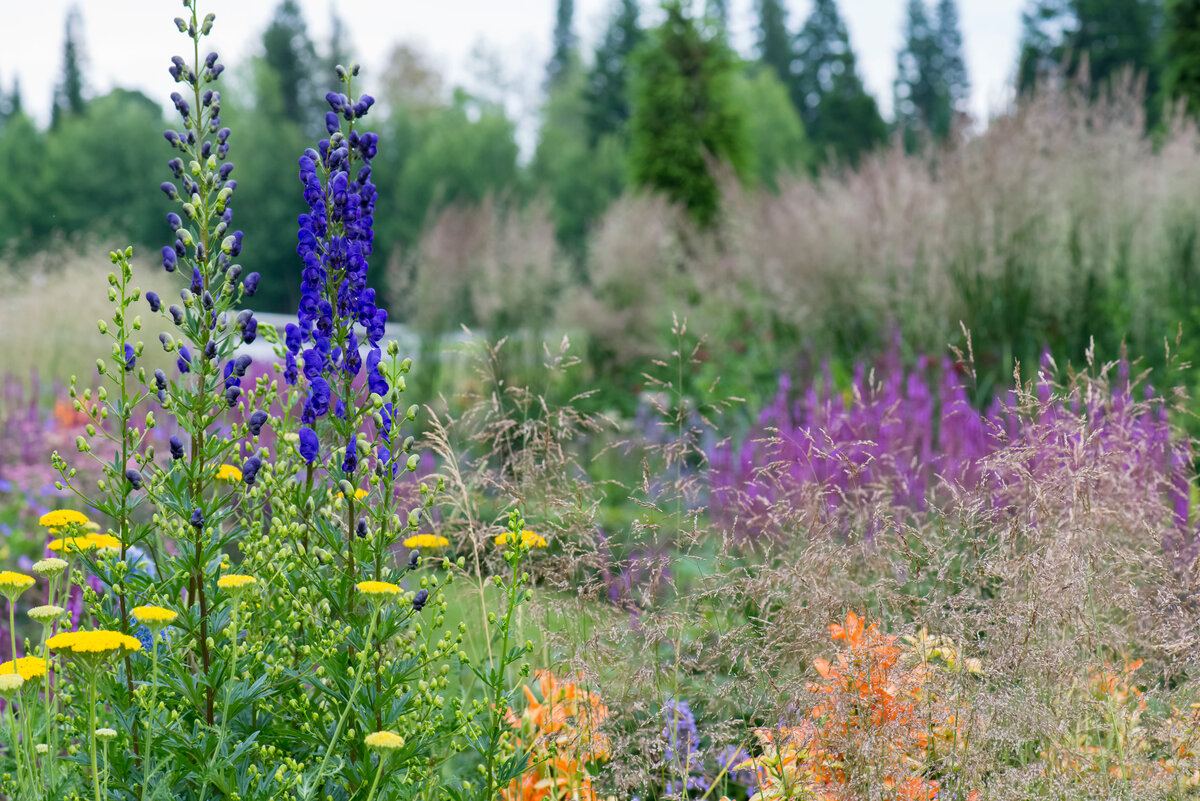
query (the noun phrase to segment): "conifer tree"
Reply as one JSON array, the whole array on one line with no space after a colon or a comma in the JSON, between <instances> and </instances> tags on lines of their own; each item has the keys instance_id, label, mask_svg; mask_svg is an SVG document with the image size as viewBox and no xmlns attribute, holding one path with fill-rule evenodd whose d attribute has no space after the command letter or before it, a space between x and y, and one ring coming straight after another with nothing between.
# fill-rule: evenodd
<instances>
[{"instance_id":1,"label":"conifer tree","mask_svg":"<svg viewBox=\"0 0 1200 801\"><path fill-rule=\"evenodd\" d=\"M856 165L864 154L886 140L887 131L875 101L866 91L857 72L856 61L847 30L837 8L836 0L814 0L812 11L798 35L795 48L797 68L792 80L788 82L792 100L799 112L807 135L820 162L831 158L839 164Z\"/></svg>"},{"instance_id":2,"label":"conifer tree","mask_svg":"<svg viewBox=\"0 0 1200 801\"><path fill-rule=\"evenodd\" d=\"M664 7L666 18L636 54L632 117L630 123L630 158L632 178L637 184L664 192L670 199L683 205L697 222L705 226L714 224L719 204L719 188L709 168L709 158L728 163L740 177L749 174L751 156L748 142L745 116L735 89L736 59L720 35L703 29L678 0L671 0Z\"/></svg>"},{"instance_id":3,"label":"conifer tree","mask_svg":"<svg viewBox=\"0 0 1200 801\"><path fill-rule=\"evenodd\" d=\"M894 101L896 126L904 135L906 145L911 151L927 135L939 140L948 135L954 123L955 113L961 111L969 90L955 0L939 0L934 18L930 16L924 0L909 0L905 33L905 45L898 56Z\"/></svg>"},{"instance_id":4,"label":"conifer tree","mask_svg":"<svg viewBox=\"0 0 1200 801\"><path fill-rule=\"evenodd\" d=\"M314 81L314 69L317 64L315 49L307 31L307 27L297 0L282 0L263 36L264 61L277 77L282 116L298 125L310 121L315 116L311 113L316 107L312 99L318 95Z\"/></svg>"},{"instance_id":5,"label":"conifer tree","mask_svg":"<svg viewBox=\"0 0 1200 801\"><path fill-rule=\"evenodd\" d=\"M558 0L553 38L553 51L547 67L547 90L552 89L562 81L570 67L577 45L577 40L573 29L574 13L574 0Z\"/></svg>"},{"instance_id":6,"label":"conifer tree","mask_svg":"<svg viewBox=\"0 0 1200 801\"><path fill-rule=\"evenodd\" d=\"M630 115L629 87L632 55L643 39L643 33L639 24L639 8L637 0L618 0L618 4L602 39L595 52L594 63L588 74L587 83L584 90L589 144L593 147L602 137L613 134L623 134Z\"/></svg>"},{"instance_id":7,"label":"conifer tree","mask_svg":"<svg viewBox=\"0 0 1200 801\"><path fill-rule=\"evenodd\" d=\"M84 57L82 50L82 15L78 6L73 4L68 11L65 24L63 52L63 68L61 80L56 87L52 110L52 127L56 127L66 115L77 115L83 113L86 103L84 96L86 90L83 66Z\"/></svg>"},{"instance_id":8,"label":"conifer tree","mask_svg":"<svg viewBox=\"0 0 1200 801\"><path fill-rule=\"evenodd\" d=\"M1164 89L1168 99L1185 101L1187 113L1193 117L1200 113L1200 0L1168 0L1165 10L1165 43Z\"/></svg>"},{"instance_id":9,"label":"conifer tree","mask_svg":"<svg viewBox=\"0 0 1200 801\"><path fill-rule=\"evenodd\" d=\"M791 37L787 29L786 13L781 0L756 0L758 16L757 46L760 61L774 70L779 80L785 83L792 79L794 56Z\"/></svg>"}]
</instances>

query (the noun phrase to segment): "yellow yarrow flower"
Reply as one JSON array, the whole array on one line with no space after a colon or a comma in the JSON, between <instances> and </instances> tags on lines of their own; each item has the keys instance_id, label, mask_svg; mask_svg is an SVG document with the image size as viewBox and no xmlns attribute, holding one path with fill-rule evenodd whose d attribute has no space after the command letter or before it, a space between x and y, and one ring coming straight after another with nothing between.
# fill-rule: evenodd
<instances>
[{"instance_id":1,"label":"yellow yarrow flower","mask_svg":"<svg viewBox=\"0 0 1200 801\"><path fill-rule=\"evenodd\" d=\"M101 546L88 536L80 536L76 537L72 537L53 539L45 547L52 552L59 553L85 552L94 550Z\"/></svg>"},{"instance_id":2,"label":"yellow yarrow flower","mask_svg":"<svg viewBox=\"0 0 1200 801\"><path fill-rule=\"evenodd\" d=\"M242 473L240 469L235 466L228 464L222 464L218 469L216 477L218 481L223 481L233 483L242 480Z\"/></svg>"},{"instance_id":3,"label":"yellow yarrow flower","mask_svg":"<svg viewBox=\"0 0 1200 801\"><path fill-rule=\"evenodd\" d=\"M68 509L62 509L45 513L39 519L39 524L44 527L54 529L68 525L75 525L84 526L91 522L87 516L77 511Z\"/></svg>"},{"instance_id":4,"label":"yellow yarrow flower","mask_svg":"<svg viewBox=\"0 0 1200 801\"><path fill-rule=\"evenodd\" d=\"M26 682L45 677L48 671L48 661L42 658L31 656L18 658L15 662L11 660L0 664L0 674L19 674Z\"/></svg>"},{"instance_id":5,"label":"yellow yarrow flower","mask_svg":"<svg viewBox=\"0 0 1200 801\"><path fill-rule=\"evenodd\" d=\"M381 750L392 750L402 748L405 742L403 737L396 733L391 731L378 731L367 735L364 739L365 744L371 748Z\"/></svg>"},{"instance_id":6,"label":"yellow yarrow flower","mask_svg":"<svg viewBox=\"0 0 1200 801\"><path fill-rule=\"evenodd\" d=\"M95 543L97 549L108 549L119 550L121 547L121 540L113 535L92 533L85 536L88 541Z\"/></svg>"},{"instance_id":7,"label":"yellow yarrow flower","mask_svg":"<svg viewBox=\"0 0 1200 801\"><path fill-rule=\"evenodd\" d=\"M60 617L65 612L64 608L54 605L42 605L29 609L27 613L30 618L44 625L48 625Z\"/></svg>"},{"instance_id":8,"label":"yellow yarrow flower","mask_svg":"<svg viewBox=\"0 0 1200 801\"><path fill-rule=\"evenodd\" d=\"M369 494L367 490L360 488L356 489L354 494L355 500L362 500L366 498ZM344 498L345 496L343 492L338 492L336 496L338 498Z\"/></svg>"},{"instance_id":9,"label":"yellow yarrow flower","mask_svg":"<svg viewBox=\"0 0 1200 801\"><path fill-rule=\"evenodd\" d=\"M529 548L542 548L547 547L547 541L541 536L530 530L525 530L520 533L522 547ZM495 538L494 543L499 546L505 546L509 544L510 532L505 532Z\"/></svg>"},{"instance_id":10,"label":"yellow yarrow flower","mask_svg":"<svg viewBox=\"0 0 1200 801\"><path fill-rule=\"evenodd\" d=\"M68 566L67 562L61 559L52 557L40 560L33 565L33 570L40 575L52 579L56 578L64 572Z\"/></svg>"},{"instance_id":11,"label":"yellow yarrow flower","mask_svg":"<svg viewBox=\"0 0 1200 801\"><path fill-rule=\"evenodd\" d=\"M150 605L132 608L132 613L142 624L152 628L171 624L178 616L177 612L161 607Z\"/></svg>"},{"instance_id":12,"label":"yellow yarrow flower","mask_svg":"<svg viewBox=\"0 0 1200 801\"><path fill-rule=\"evenodd\" d=\"M10 698L24 685L24 680L18 673L9 673L5 674L0 674L0 695L6 698Z\"/></svg>"},{"instance_id":13,"label":"yellow yarrow flower","mask_svg":"<svg viewBox=\"0 0 1200 801\"><path fill-rule=\"evenodd\" d=\"M46 646L52 650L69 651L77 655L86 654L111 654L121 650L138 651L142 646L138 639L118 632L103 630L63 632L52 637L46 641Z\"/></svg>"},{"instance_id":14,"label":"yellow yarrow flower","mask_svg":"<svg viewBox=\"0 0 1200 801\"><path fill-rule=\"evenodd\" d=\"M11 571L0 572L0 592L10 599L14 599L35 584L36 580L32 577Z\"/></svg>"},{"instance_id":15,"label":"yellow yarrow flower","mask_svg":"<svg viewBox=\"0 0 1200 801\"><path fill-rule=\"evenodd\" d=\"M437 535L427 534L419 534L408 538L403 541L404 547L411 548L416 548L435 549L449 546L449 540L445 537Z\"/></svg>"},{"instance_id":16,"label":"yellow yarrow flower","mask_svg":"<svg viewBox=\"0 0 1200 801\"><path fill-rule=\"evenodd\" d=\"M252 576L236 574L226 574L218 579L218 588L231 591L244 589L257 583L257 579Z\"/></svg>"},{"instance_id":17,"label":"yellow yarrow flower","mask_svg":"<svg viewBox=\"0 0 1200 801\"><path fill-rule=\"evenodd\" d=\"M399 586L391 583L378 581L363 581L356 585L360 592L369 596L392 596L400 594L402 590Z\"/></svg>"}]
</instances>

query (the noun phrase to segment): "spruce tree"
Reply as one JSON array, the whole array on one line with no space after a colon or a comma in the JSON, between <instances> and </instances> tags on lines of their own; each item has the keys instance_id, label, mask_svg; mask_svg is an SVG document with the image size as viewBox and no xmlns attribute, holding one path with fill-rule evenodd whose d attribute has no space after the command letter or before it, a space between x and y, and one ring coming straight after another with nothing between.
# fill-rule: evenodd
<instances>
[{"instance_id":1,"label":"spruce tree","mask_svg":"<svg viewBox=\"0 0 1200 801\"><path fill-rule=\"evenodd\" d=\"M953 125L955 112L960 110L969 90L963 58L957 11L954 0L940 0L935 18L931 18L923 0L909 0L905 34L905 45L898 55L894 100L896 126L903 133L906 145L911 151L926 135L941 140L948 135Z\"/></svg>"},{"instance_id":2,"label":"spruce tree","mask_svg":"<svg viewBox=\"0 0 1200 801\"><path fill-rule=\"evenodd\" d=\"M786 13L781 0L756 0L758 17L757 45L760 62L774 70L779 80L785 83L792 79L794 56L791 37L787 29Z\"/></svg>"},{"instance_id":3,"label":"spruce tree","mask_svg":"<svg viewBox=\"0 0 1200 801\"><path fill-rule=\"evenodd\" d=\"M82 113L85 107L85 81L83 72L82 33L82 15L78 6L73 4L68 11L65 23L63 54L63 68L61 80L56 87L52 110L52 127L56 127L66 115L76 116Z\"/></svg>"},{"instance_id":4,"label":"spruce tree","mask_svg":"<svg viewBox=\"0 0 1200 801\"><path fill-rule=\"evenodd\" d=\"M637 0L618 0L618 4L601 41L595 52L594 63L589 73L584 93L589 144L593 147L602 137L613 134L623 134L630 115L629 87L632 55L643 39L643 33L639 24L639 8Z\"/></svg>"},{"instance_id":5,"label":"spruce tree","mask_svg":"<svg viewBox=\"0 0 1200 801\"><path fill-rule=\"evenodd\" d=\"M887 140L887 131L874 99L867 93L857 72L856 61L847 30L837 8L836 0L814 0L812 11L796 38L797 70L788 85L792 100L800 114L807 135L820 162L831 159L840 164L857 165L863 154Z\"/></svg>"},{"instance_id":6,"label":"spruce tree","mask_svg":"<svg viewBox=\"0 0 1200 801\"><path fill-rule=\"evenodd\" d=\"M709 158L728 163L740 177L749 174L751 160L744 112L736 95L737 60L720 35L704 31L678 0L670 0L664 7L666 18L636 53L632 116L630 122L630 158L632 179L637 184L663 192L673 201L682 204L701 226L714 224L719 205L719 187L709 168Z\"/></svg>"},{"instance_id":7,"label":"spruce tree","mask_svg":"<svg viewBox=\"0 0 1200 801\"><path fill-rule=\"evenodd\" d=\"M574 7L574 0L558 0L553 38L553 51L547 67L547 89L552 89L562 81L570 67L577 45L576 37L573 29Z\"/></svg>"},{"instance_id":8,"label":"spruce tree","mask_svg":"<svg viewBox=\"0 0 1200 801\"><path fill-rule=\"evenodd\" d=\"M277 77L282 116L296 124L311 122L316 105L312 98L317 96L314 72L317 62L316 54L297 0L282 0L263 36L264 61ZM322 81L321 86L330 81Z\"/></svg>"},{"instance_id":9,"label":"spruce tree","mask_svg":"<svg viewBox=\"0 0 1200 801\"><path fill-rule=\"evenodd\" d=\"M963 41L959 19L959 14L956 0L939 0L936 11L936 28L942 62L941 71L953 110L957 112L965 111L965 106L969 99L970 83L963 50Z\"/></svg>"},{"instance_id":10,"label":"spruce tree","mask_svg":"<svg viewBox=\"0 0 1200 801\"><path fill-rule=\"evenodd\" d=\"M1187 114L1194 117L1200 112L1200 0L1168 0L1165 10L1165 42L1164 88L1168 99L1185 101Z\"/></svg>"}]
</instances>

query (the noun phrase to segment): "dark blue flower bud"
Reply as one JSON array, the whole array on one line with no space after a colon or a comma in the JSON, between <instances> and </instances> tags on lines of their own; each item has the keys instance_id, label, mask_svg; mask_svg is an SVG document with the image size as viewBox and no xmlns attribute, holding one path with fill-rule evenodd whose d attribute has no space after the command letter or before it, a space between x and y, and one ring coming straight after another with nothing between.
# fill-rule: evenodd
<instances>
[{"instance_id":1,"label":"dark blue flower bud","mask_svg":"<svg viewBox=\"0 0 1200 801\"><path fill-rule=\"evenodd\" d=\"M158 294L152 291L148 291L146 294L146 299L152 312L158 312L161 307L161 300Z\"/></svg>"},{"instance_id":2,"label":"dark blue flower bud","mask_svg":"<svg viewBox=\"0 0 1200 801\"><path fill-rule=\"evenodd\" d=\"M348 476L354 473L357 467L357 435L353 434L346 450L344 459L341 466L344 473Z\"/></svg>"},{"instance_id":3,"label":"dark blue flower bud","mask_svg":"<svg viewBox=\"0 0 1200 801\"><path fill-rule=\"evenodd\" d=\"M164 246L162 250L162 261L165 272L173 272L177 265L177 256L175 250L170 247Z\"/></svg>"},{"instance_id":4,"label":"dark blue flower bud","mask_svg":"<svg viewBox=\"0 0 1200 801\"><path fill-rule=\"evenodd\" d=\"M262 426L268 421L269 417L265 411L257 410L252 413L247 422L247 426L249 431L252 436L259 436Z\"/></svg>"},{"instance_id":5,"label":"dark blue flower bud","mask_svg":"<svg viewBox=\"0 0 1200 801\"><path fill-rule=\"evenodd\" d=\"M206 90L202 97L202 105L207 108L210 105L213 98L213 92L210 88L210 90Z\"/></svg>"},{"instance_id":6,"label":"dark blue flower bud","mask_svg":"<svg viewBox=\"0 0 1200 801\"><path fill-rule=\"evenodd\" d=\"M177 360L177 366L180 373L183 374L190 372L191 357L190 352L186 346L182 345L179 348L180 357Z\"/></svg>"},{"instance_id":7,"label":"dark blue flower bud","mask_svg":"<svg viewBox=\"0 0 1200 801\"><path fill-rule=\"evenodd\" d=\"M206 57L204 63L206 67L211 69L216 63L218 58L218 53L214 51L209 53Z\"/></svg>"},{"instance_id":8,"label":"dark blue flower bud","mask_svg":"<svg viewBox=\"0 0 1200 801\"><path fill-rule=\"evenodd\" d=\"M202 143L201 148L201 157L206 160L208 159L212 152L212 146L211 142L206 140Z\"/></svg>"},{"instance_id":9,"label":"dark blue flower bud","mask_svg":"<svg viewBox=\"0 0 1200 801\"><path fill-rule=\"evenodd\" d=\"M233 242L229 254L231 258L236 258L240 253L242 249L243 232L239 230L233 233ZM229 185L237 186L235 181L229 181Z\"/></svg>"},{"instance_id":10,"label":"dark blue flower bud","mask_svg":"<svg viewBox=\"0 0 1200 801\"><path fill-rule=\"evenodd\" d=\"M203 511L198 507L196 507L191 514L190 519L190 524L197 529L202 529L205 521Z\"/></svg>"},{"instance_id":11,"label":"dark blue flower bud","mask_svg":"<svg viewBox=\"0 0 1200 801\"><path fill-rule=\"evenodd\" d=\"M244 463L242 467L242 481L248 486L253 486L256 480L257 474L261 468L262 464L262 460L257 456L250 456Z\"/></svg>"},{"instance_id":12,"label":"dark blue flower bud","mask_svg":"<svg viewBox=\"0 0 1200 801\"><path fill-rule=\"evenodd\" d=\"M182 442L178 436L170 436L169 443L171 458L175 460L182 460L184 457L184 451Z\"/></svg>"},{"instance_id":13,"label":"dark blue flower bud","mask_svg":"<svg viewBox=\"0 0 1200 801\"><path fill-rule=\"evenodd\" d=\"M226 389L224 394L226 402L229 408L234 408L237 404L238 399L241 393L241 388L237 386L233 386Z\"/></svg>"},{"instance_id":14,"label":"dark blue flower bud","mask_svg":"<svg viewBox=\"0 0 1200 801\"><path fill-rule=\"evenodd\" d=\"M168 310L171 315L175 325L179 326L183 324L184 320L184 314L182 309L177 305L172 304Z\"/></svg>"},{"instance_id":15,"label":"dark blue flower bud","mask_svg":"<svg viewBox=\"0 0 1200 801\"><path fill-rule=\"evenodd\" d=\"M222 64L217 64L208 71L208 80L216 80L226 67Z\"/></svg>"},{"instance_id":16,"label":"dark blue flower bud","mask_svg":"<svg viewBox=\"0 0 1200 801\"><path fill-rule=\"evenodd\" d=\"M251 272L246 278L243 285L247 296L253 296L257 290L260 278L260 274L257 272Z\"/></svg>"},{"instance_id":17,"label":"dark blue flower bud","mask_svg":"<svg viewBox=\"0 0 1200 801\"><path fill-rule=\"evenodd\" d=\"M126 343L123 350L124 354L124 368L126 372L132 372L136 363L134 348L131 344Z\"/></svg>"},{"instance_id":18,"label":"dark blue flower bud","mask_svg":"<svg viewBox=\"0 0 1200 801\"><path fill-rule=\"evenodd\" d=\"M181 258L187 255L186 247L181 239L177 238L174 242L173 245L176 256Z\"/></svg>"},{"instance_id":19,"label":"dark blue flower bud","mask_svg":"<svg viewBox=\"0 0 1200 801\"><path fill-rule=\"evenodd\" d=\"M248 355L244 354L239 356L234 360L233 367L235 373L240 377L245 375L246 371L252 362L252 358Z\"/></svg>"},{"instance_id":20,"label":"dark blue flower bud","mask_svg":"<svg viewBox=\"0 0 1200 801\"><path fill-rule=\"evenodd\" d=\"M412 549L408 557L408 561L407 565L409 570L417 569L420 559L420 552L416 549Z\"/></svg>"},{"instance_id":21,"label":"dark blue flower bud","mask_svg":"<svg viewBox=\"0 0 1200 801\"><path fill-rule=\"evenodd\" d=\"M427 603L429 595L429 590L422 588L416 594L413 599L412 604L414 610L420 612Z\"/></svg>"},{"instance_id":22,"label":"dark blue flower bud","mask_svg":"<svg viewBox=\"0 0 1200 801\"><path fill-rule=\"evenodd\" d=\"M179 215L174 212L168 213L166 218L169 225L173 231L178 231L182 226L182 220Z\"/></svg>"},{"instance_id":23,"label":"dark blue flower bud","mask_svg":"<svg viewBox=\"0 0 1200 801\"><path fill-rule=\"evenodd\" d=\"M167 165L172 172L175 178L179 179L183 177L183 163L181 158L176 157L168 161Z\"/></svg>"},{"instance_id":24,"label":"dark blue flower bud","mask_svg":"<svg viewBox=\"0 0 1200 801\"><path fill-rule=\"evenodd\" d=\"M167 387L167 381L165 373L162 369L155 369L154 374L155 382L157 390L165 390Z\"/></svg>"},{"instance_id":25,"label":"dark blue flower bud","mask_svg":"<svg viewBox=\"0 0 1200 801\"><path fill-rule=\"evenodd\" d=\"M178 146L180 139L179 133L171 129L167 129L163 133L164 138L174 147ZM180 97L178 93L173 93L172 99Z\"/></svg>"},{"instance_id":26,"label":"dark blue flower bud","mask_svg":"<svg viewBox=\"0 0 1200 801\"><path fill-rule=\"evenodd\" d=\"M143 485L143 479L140 473L134 469L130 469L126 471L125 475L133 490L140 490Z\"/></svg>"},{"instance_id":27,"label":"dark blue flower bud","mask_svg":"<svg viewBox=\"0 0 1200 801\"><path fill-rule=\"evenodd\" d=\"M160 188L170 199L175 200L177 197L177 190L174 184L167 182L163 182L160 186Z\"/></svg>"},{"instance_id":28,"label":"dark blue flower bud","mask_svg":"<svg viewBox=\"0 0 1200 801\"><path fill-rule=\"evenodd\" d=\"M217 353L217 345L215 340L209 340L205 345L203 351L203 356L206 361L210 361L215 360Z\"/></svg>"},{"instance_id":29,"label":"dark blue flower bud","mask_svg":"<svg viewBox=\"0 0 1200 801\"><path fill-rule=\"evenodd\" d=\"M368 527L365 519L361 518L357 521L356 530L356 535L360 538L366 538L368 535Z\"/></svg>"},{"instance_id":30,"label":"dark blue flower bud","mask_svg":"<svg viewBox=\"0 0 1200 801\"><path fill-rule=\"evenodd\" d=\"M301 427L298 433L299 437L299 452L302 458L309 464L313 464L317 456L319 449L319 440L315 432L310 427Z\"/></svg>"},{"instance_id":31,"label":"dark blue flower bud","mask_svg":"<svg viewBox=\"0 0 1200 801\"><path fill-rule=\"evenodd\" d=\"M334 112L340 112L342 105L342 96L338 93L331 91L324 96Z\"/></svg>"},{"instance_id":32,"label":"dark blue flower bud","mask_svg":"<svg viewBox=\"0 0 1200 801\"><path fill-rule=\"evenodd\" d=\"M325 116L325 120L327 131L330 135L340 130L340 118L334 111L328 111Z\"/></svg>"},{"instance_id":33,"label":"dark blue flower bud","mask_svg":"<svg viewBox=\"0 0 1200 801\"><path fill-rule=\"evenodd\" d=\"M205 290L202 295L202 301L203 307L207 310L211 310L214 305L214 299L210 291Z\"/></svg>"},{"instance_id":34,"label":"dark blue flower bud","mask_svg":"<svg viewBox=\"0 0 1200 801\"><path fill-rule=\"evenodd\" d=\"M222 164L218 171L218 178L223 182L225 181L234 169L234 164L230 162L226 162L225 164ZM219 156L223 158L223 156L219 151Z\"/></svg>"},{"instance_id":35,"label":"dark blue flower bud","mask_svg":"<svg viewBox=\"0 0 1200 801\"><path fill-rule=\"evenodd\" d=\"M203 276L200 271L199 267L194 267L193 271L191 284L189 289L192 295L199 295L204 291Z\"/></svg>"},{"instance_id":36,"label":"dark blue flower bud","mask_svg":"<svg viewBox=\"0 0 1200 801\"><path fill-rule=\"evenodd\" d=\"M251 317L246 322L242 330L242 339L244 343L249 344L255 341L257 334L257 329L258 323L255 318Z\"/></svg>"}]
</instances>

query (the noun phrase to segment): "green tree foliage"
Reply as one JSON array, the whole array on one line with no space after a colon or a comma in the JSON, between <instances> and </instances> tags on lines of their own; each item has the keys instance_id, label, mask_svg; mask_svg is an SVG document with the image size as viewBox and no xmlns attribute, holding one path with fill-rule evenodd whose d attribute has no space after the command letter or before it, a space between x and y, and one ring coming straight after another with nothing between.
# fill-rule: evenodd
<instances>
[{"instance_id":1,"label":"green tree foliage","mask_svg":"<svg viewBox=\"0 0 1200 801\"><path fill-rule=\"evenodd\" d=\"M1023 92L1032 91L1041 76L1062 66L1071 78L1086 77L1095 92L1101 91L1112 78L1128 67L1145 76L1147 100L1156 98L1161 78L1161 66L1156 54L1156 40L1163 20L1160 0L1031 0L1023 13L1022 37L1018 68L1018 88ZM1086 74L1080 74L1086 64Z\"/></svg>"},{"instance_id":2,"label":"green tree foliage","mask_svg":"<svg viewBox=\"0 0 1200 801\"><path fill-rule=\"evenodd\" d=\"M601 41L595 52L594 62L588 73L584 96L586 104L585 113L587 122L586 139L593 147L604 137L611 135L623 136L630 116L630 90L631 56L644 38L639 23L639 8L637 0L619 0Z\"/></svg>"},{"instance_id":3,"label":"green tree foliage","mask_svg":"<svg viewBox=\"0 0 1200 801\"><path fill-rule=\"evenodd\" d=\"M1165 42L1164 89L1167 97L1172 100L1185 100L1188 114L1195 116L1200 109L1200 0L1168 0L1165 10Z\"/></svg>"},{"instance_id":4,"label":"green tree foliage","mask_svg":"<svg viewBox=\"0 0 1200 801\"><path fill-rule=\"evenodd\" d=\"M574 31L574 0L558 0L557 5L551 58L547 66L547 88L551 89L564 79L571 66L577 47L577 40Z\"/></svg>"},{"instance_id":5,"label":"green tree foliage","mask_svg":"<svg viewBox=\"0 0 1200 801\"><path fill-rule=\"evenodd\" d=\"M723 35L728 35L729 23L729 0L707 0L705 10L705 14L715 28Z\"/></svg>"},{"instance_id":6,"label":"green tree foliage","mask_svg":"<svg viewBox=\"0 0 1200 801\"><path fill-rule=\"evenodd\" d=\"M770 69L759 68L747 75L738 77L736 93L746 99L748 137L753 154L754 174L758 182L774 189L779 175L802 172L812 160L811 147L805 136L803 125L785 86Z\"/></svg>"},{"instance_id":7,"label":"green tree foliage","mask_svg":"<svg viewBox=\"0 0 1200 801\"><path fill-rule=\"evenodd\" d=\"M781 0L756 0L758 18L757 45L759 60L774 70L779 80L786 82L792 79L794 55L792 38L787 28L785 9Z\"/></svg>"},{"instance_id":8,"label":"green tree foliage","mask_svg":"<svg viewBox=\"0 0 1200 801\"><path fill-rule=\"evenodd\" d=\"M630 128L630 158L632 179L636 184L664 192L670 199L683 205L700 225L712 225L719 205L719 188L709 168L709 158L728 163L740 177L748 175L751 157L743 108L735 92L737 69L734 56L720 35L703 28L680 1L666 3L665 19L635 56L634 102Z\"/></svg>"},{"instance_id":9,"label":"green tree foliage","mask_svg":"<svg viewBox=\"0 0 1200 801\"><path fill-rule=\"evenodd\" d=\"M78 115L82 113L86 103L84 95L86 90L84 76L82 46L82 15L78 6L72 6L67 13L64 35L62 76L56 87L52 108L52 126L56 127L63 118L69 115Z\"/></svg>"},{"instance_id":10,"label":"green tree foliage","mask_svg":"<svg viewBox=\"0 0 1200 801\"><path fill-rule=\"evenodd\" d=\"M297 0L282 0L262 37L264 63L277 75L277 89L280 100L279 108L283 118L300 125L313 125L316 108L324 93L316 91L317 87L332 82L332 76L321 82L314 81L314 70L318 63L315 49L309 36L302 12Z\"/></svg>"},{"instance_id":11,"label":"green tree foliage","mask_svg":"<svg viewBox=\"0 0 1200 801\"><path fill-rule=\"evenodd\" d=\"M24 113L17 112L10 117L0 134L0 174L5 177L0 182L0 251L15 250L20 253L32 252L45 244L54 230L56 223L46 211L49 199L46 183L46 137Z\"/></svg>"},{"instance_id":12,"label":"green tree foliage","mask_svg":"<svg viewBox=\"0 0 1200 801\"><path fill-rule=\"evenodd\" d=\"M812 11L796 39L797 71L789 86L794 104L799 111L806 134L819 160L855 166L865 153L886 141L887 131L874 99L866 91L856 69L856 60L845 25L840 16L835 0L814 0Z\"/></svg>"},{"instance_id":13,"label":"green tree foliage","mask_svg":"<svg viewBox=\"0 0 1200 801\"><path fill-rule=\"evenodd\" d=\"M594 104L589 91L594 84L589 80L585 88L583 75L571 76L550 94L544 110L537 148L529 170L532 185L547 193L552 203L551 210L559 241L581 265L587 236L592 225L624 189L625 153L623 119L620 127L604 130L597 136L595 132Z\"/></svg>"},{"instance_id":14,"label":"green tree foliage","mask_svg":"<svg viewBox=\"0 0 1200 801\"><path fill-rule=\"evenodd\" d=\"M909 0L907 16L904 47L898 54L894 101L896 125L904 134L906 145L911 151L927 135L942 140L948 135L953 125L956 112L961 111L969 91L955 0L939 0L935 16L930 15L923 0Z\"/></svg>"}]
</instances>

